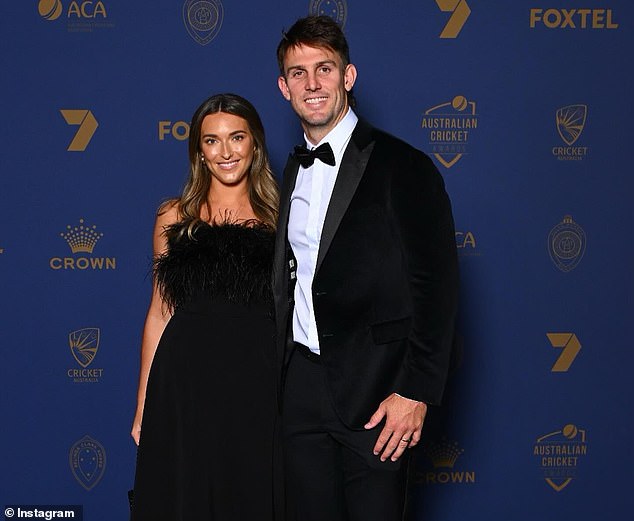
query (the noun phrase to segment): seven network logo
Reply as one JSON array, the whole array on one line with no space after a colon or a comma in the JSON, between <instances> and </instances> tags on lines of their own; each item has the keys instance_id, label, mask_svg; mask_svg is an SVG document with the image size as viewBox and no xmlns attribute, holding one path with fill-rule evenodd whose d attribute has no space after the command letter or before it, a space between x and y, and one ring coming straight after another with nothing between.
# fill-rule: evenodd
<instances>
[{"instance_id":1,"label":"seven network logo","mask_svg":"<svg viewBox=\"0 0 634 521\"><path fill-rule=\"evenodd\" d=\"M77 151L81 152L85 151L93 136L98 126L98 122L90 110L84 109L61 109L60 111L68 125L78 125L79 127L73 139L66 150L70 151Z\"/></svg>"},{"instance_id":2,"label":"seven network logo","mask_svg":"<svg viewBox=\"0 0 634 521\"><path fill-rule=\"evenodd\" d=\"M456 38L459 34L471 13L471 9L465 0L436 0L437 5L441 11L451 13L450 17L439 37L445 39L451 39Z\"/></svg>"}]
</instances>

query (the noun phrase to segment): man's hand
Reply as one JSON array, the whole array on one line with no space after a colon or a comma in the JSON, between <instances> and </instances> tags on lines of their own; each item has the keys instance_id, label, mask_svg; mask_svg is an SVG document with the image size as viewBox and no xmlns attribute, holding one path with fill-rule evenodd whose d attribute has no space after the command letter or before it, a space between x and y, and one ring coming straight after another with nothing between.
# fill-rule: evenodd
<instances>
[{"instance_id":1,"label":"man's hand","mask_svg":"<svg viewBox=\"0 0 634 521\"><path fill-rule=\"evenodd\" d=\"M405 398L393 393L381 403L366 425L364 429L372 429L386 417L386 422L378 438L373 451L375 455L381 454L380 459L385 462L389 457L393 461L397 460L408 447L413 447L420 441L422 428L427 410L427 404Z\"/></svg>"}]
</instances>

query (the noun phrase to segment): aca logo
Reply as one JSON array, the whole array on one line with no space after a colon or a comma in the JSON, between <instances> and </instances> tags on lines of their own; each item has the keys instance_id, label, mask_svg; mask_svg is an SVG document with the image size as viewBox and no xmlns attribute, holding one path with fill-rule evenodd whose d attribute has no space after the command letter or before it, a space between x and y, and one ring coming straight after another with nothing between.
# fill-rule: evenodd
<instances>
[{"instance_id":1,"label":"aca logo","mask_svg":"<svg viewBox=\"0 0 634 521\"><path fill-rule=\"evenodd\" d=\"M343 30L347 17L347 5L345 0L311 0L309 8L309 14L312 16L316 16L325 15L330 16Z\"/></svg>"},{"instance_id":2,"label":"aca logo","mask_svg":"<svg viewBox=\"0 0 634 521\"><path fill-rule=\"evenodd\" d=\"M456 244L458 255L462 257L473 256L481 256L481 252L478 248L476 238L473 232L469 231L456 231L455 234Z\"/></svg>"},{"instance_id":3,"label":"aca logo","mask_svg":"<svg viewBox=\"0 0 634 521\"><path fill-rule=\"evenodd\" d=\"M46 20L51 21L58 20L65 10L66 16L68 32L91 32L96 28L114 28L114 23L108 21L108 15L106 4L100 0L96 1L90 0L73 0L68 2L66 10L61 0L40 0L38 3L38 11L41 17Z\"/></svg>"},{"instance_id":4,"label":"aca logo","mask_svg":"<svg viewBox=\"0 0 634 521\"><path fill-rule=\"evenodd\" d=\"M183 7L183 20L188 33L197 43L204 46L211 42L218 34L222 25L224 14L223 5L220 0L185 0Z\"/></svg>"},{"instance_id":5,"label":"aca logo","mask_svg":"<svg viewBox=\"0 0 634 521\"><path fill-rule=\"evenodd\" d=\"M159 141L164 141L166 137L171 137L179 141L183 141L188 139L190 131L190 125L185 121L177 121L173 122L168 120L158 121L158 137Z\"/></svg>"},{"instance_id":6,"label":"aca logo","mask_svg":"<svg viewBox=\"0 0 634 521\"><path fill-rule=\"evenodd\" d=\"M478 116L476 112L476 102L468 101L466 97L458 95L450 101L439 104L425 111L422 120L421 127L428 133L430 151L439 162L447 168L451 168L467 153L467 149L471 135L478 125Z\"/></svg>"},{"instance_id":7,"label":"aca logo","mask_svg":"<svg viewBox=\"0 0 634 521\"><path fill-rule=\"evenodd\" d=\"M574 221L570 215L565 215L562 221L551 229L548 238L548 249L551 259L557 268L564 272L568 272L574 269L579 263L584 255L586 247L586 235L583 229Z\"/></svg>"},{"instance_id":8,"label":"aca logo","mask_svg":"<svg viewBox=\"0 0 634 521\"><path fill-rule=\"evenodd\" d=\"M60 0L40 0L38 4L38 12L44 19L49 20L56 20L62 14L63 8L62 4Z\"/></svg>"},{"instance_id":9,"label":"aca logo","mask_svg":"<svg viewBox=\"0 0 634 521\"><path fill-rule=\"evenodd\" d=\"M439 37L452 39L458 36L471 13L471 10L466 1L467 0L436 0L436 2L441 11L451 13L450 17Z\"/></svg>"},{"instance_id":10,"label":"aca logo","mask_svg":"<svg viewBox=\"0 0 634 521\"><path fill-rule=\"evenodd\" d=\"M60 233L60 236L65 240L73 255L72 257L52 257L49 261L50 268L54 270L112 270L116 269L116 258L112 257L99 257L87 256L86 254L92 255L94 249L98 241L103 237L103 233L97 231L96 225L91 226L84 224L84 219L80 219L78 225L74 226L68 225L66 231Z\"/></svg>"},{"instance_id":11,"label":"aca logo","mask_svg":"<svg viewBox=\"0 0 634 521\"><path fill-rule=\"evenodd\" d=\"M93 136L98 126L98 122L90 110L82 109L77 110L73 109L61 109L60 111L67 124L72 125L78 125L79 127L73 139L66 150L71 151L76 151L81 152L85 151Z\"/></svg>"},{"instance_id":12,"label":"aca logo","mask_svg":"<svg viewBox=\"0 0 634 521\"><path fill-rule=\"evenodd\" d=\"M533 455L537 457L542 474L545 480L552 489L559 492L569 485L576 476L578 466L587 453L586 430L578 428L575 424L567 424L562 429L538 437L533 448Z\"/></svg>"},{"instance_id":13,"label":"aca logo","mask_svg":"<svg viewBox=\"0 0 634 521\"><path fill-rule=\"evenodd\" d=\"M530 9L529 25L532 30L539 26L543 26L549 29L586 29L590 28L595 30L600 29L616 29L619 27L618 23L613 22L613 10L600 8L592 9L583 8L579 9L535 8Z\"/></svg>"},{"instance_id":14,"label":"aca logo","mask_svg":"<svg viewBox=\"0 0 634 521\"><path fill-rule=\"evenodd\" d=\"M100 328L83 328L69 333L68 337L70 349L73 357L82 368L72 368L67 370L67 376L75 383L97 383L103 375L103 368L89 368L93 361L99 348L100 336Z\"/></svg>"},{"instance_id":15,"label":"aca logo","mask_svg":"<svg viewBox=\"0 0 634 521\"><path fill-rule=\"evenodd\" d=\"M588 154L588 146L573 146L579 138L585 127L588 110L588 106L581 104L576 104L563 107L557 110L555 115L555 119L557 131L560 137L567 146L556 146L552 147L552 154L559 160L573 160L580 161Z\"/></svg>"},{"instance_id":16,"label":"aca logo","mask_svg":"<svg viewBox=\"0 0 634 521\"><path fill-rule=\"evenodd\" d=\"M437 442L429 442L425 445L424 450L429 459L431 466L427 471L418 473L416 481L422 484L460 484L475 483L476 479L475 471L454 470L458 459L464 452L457 442L449 441L444 438Z\"/></svg>"},{"instance_id":17,"label":"aca logo","mask_svg":"<svg viewBox=\"0 0 634 521\"><path fill-rule=\"evenodd\" d=\"M96 2L89 0L78 1L74 0L69 3L67 11L67 19L72 17L89 19L98 17L107 18L107 13L105 5L101 0ZM55 20L60 17L63 11L63 6L61 0L40 0L38 4L38 12L45 20Z\"/></svg>"},{"instance_id":18,"label":"aca logo","mask_svg":"<svg viewBox=\"0 0 634 521\"><path fill-rule=\"evenodd\" d=\"M102 444L98 441L87 435L82 438L73 444L69 452L69 462L72 473L79 484L88 491L94 488L99 482L103 476L106 466L106 452Z\"/></svg>"},{"instance_id":19,"label":"aca logo","mask_svg":"<svg viewBox=\"0 0 634 521\"><path fill-rule=\"evenodd\" d=\"M577 337L574 333L547 333L546 335L553 348L562 349L561 355L560 355L551 369L552 372L567 372L579 353L582 347Z\"/></svg>"}]
</instances>

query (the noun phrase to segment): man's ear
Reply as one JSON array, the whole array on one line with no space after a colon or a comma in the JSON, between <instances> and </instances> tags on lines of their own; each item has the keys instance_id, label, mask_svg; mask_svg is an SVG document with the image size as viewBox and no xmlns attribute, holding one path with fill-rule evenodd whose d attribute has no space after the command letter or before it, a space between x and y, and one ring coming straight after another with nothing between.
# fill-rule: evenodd
<instances>
[{"instance_id":1,"label":"man's ear","mask_svg":"<svg viewBox=\"0 0 634 521\"><path fill-rule=\"evenodd\" d=\"M356 67L352 64L348 64L344 71L344 87L347 92L351 91L353 87L357 77L357 72Z\"/></svg>"},{"instance_id":2,"label":"man's ear","mask_svg":"<svg viewBox=\"0 0 634 521\"><path fill-rule=\"evenodd\" d=\"M284 98L288 101L290 101L290 93L285 79L283 76L279 76L278 79L278 87Z\"/></svg>"}]
</instances>

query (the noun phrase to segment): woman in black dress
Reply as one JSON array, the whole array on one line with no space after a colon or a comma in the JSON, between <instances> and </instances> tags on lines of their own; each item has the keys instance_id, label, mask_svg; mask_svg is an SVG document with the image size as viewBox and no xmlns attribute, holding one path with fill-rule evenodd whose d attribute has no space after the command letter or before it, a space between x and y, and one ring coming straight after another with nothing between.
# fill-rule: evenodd
<instances>
[{"instance_id":1,"label":"woman in black dress","mask_svg":"<svg viewBox=\"0 0 634 521\"><path fill-rule=\"evenodd\" d=\"M131 433L138 446L132 517L133 521L273 520L276 448L275 432L274 325L270 284L274 233L277 216L278 190L268 162L263 126L256 111L248 101L231 93L211 96L196 111L191 122L189 142L190 175L181 196L160 206L154 232L154 290L143 333L137 408Z\"/></svg>"}]
</instances>

